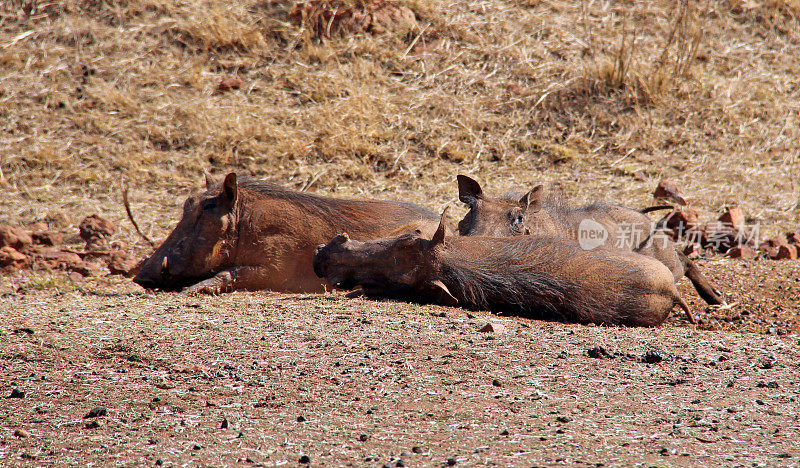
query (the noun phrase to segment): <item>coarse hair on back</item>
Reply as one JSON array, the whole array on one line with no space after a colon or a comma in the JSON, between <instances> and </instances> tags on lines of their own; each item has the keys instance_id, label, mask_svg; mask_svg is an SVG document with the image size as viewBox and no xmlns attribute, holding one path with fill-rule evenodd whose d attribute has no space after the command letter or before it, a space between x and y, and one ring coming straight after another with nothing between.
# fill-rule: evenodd
<instances>
[{"instance_id":1,"label":"coarse hair on back","mask_svg":"<svg viewBox=\"0 0 800 468\"><path fill-rule=\"evenodd\" d=\"M549 249L548 244L559 240L547 238L528 238L521 241L498 243L492 247L491 255L470 255L467 249L445 249L440 259L442 280L459 300L469 307L474 308L504 311L539 318L576 322L618 323L627 317L627 311L636 308L633 298L637 291L619 291L619 284L613 289L610 284L601 282L596 289L587 290L586 286L566 277L554 275L548 271L558 270L555 266L568 260L571 254L570 249ZM624 275L636 273L636 266L620 263Z\"/></svg>"},{"instance_id":2,"label":"coarse hair on back","mask_svg":"<svg viewBox=\"0 0 800 468\"><path fill-rule=\"evenodd\" d=\"M348 225L356 221L370 227L393 222L406 222L411 219L418 219L439 220L439 215L432 211L418 205L406 202L371 200L362 200L328 197L290 189L270 181L254 179L244 176L237 179L238 188L252 193L258 198L267 199L271 198L288 201L311 216L318 216L336 225Z\"/></svg>"}]
</instances>

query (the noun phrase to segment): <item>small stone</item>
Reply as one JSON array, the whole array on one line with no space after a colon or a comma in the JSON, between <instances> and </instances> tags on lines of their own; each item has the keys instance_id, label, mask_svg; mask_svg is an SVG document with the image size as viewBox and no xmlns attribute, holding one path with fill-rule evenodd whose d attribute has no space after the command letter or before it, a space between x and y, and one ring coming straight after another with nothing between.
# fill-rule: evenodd
<instances>
[{"instance_id":1,"label":"small stone","mask_svg":"<svg viewBox=\"0 0 800 468\"><path fill-rule=\"evenodd\" d=\"M744 216L740 207L735 206L727 209L718 219L721 222L731 226L735 230L745 230L745 220Z\"/></svg>"},{"instance_id":2,"label":"small stone","mask_svg":"<svg viewBox=\"0 0 800 468\"><path fill-rule=\"evenodd\" d=\"M496 387L502 387L502 382L500 380L496 379L495 379L492 381L492 385Z\"/></svg>"},{"instance_id":3,"label":"small stone","mask_svg":"<svg viewBox=\"0 0 800 468\"><path fill-rule=\"evenodd\" d=\"M558 422L565 423L571 422L572 420L572 418L568 416L562 416L559 416L556 418Z\"/></svg>"},{"instance_id":4,"label":"small stone","mask_svg":"<svg viewBox=\"0 0 800 468\"><path fill-rule=\"evenodd\" d=\"M21 438L26 438L31 437L31 433L24 429L19 428L14 431L14 436Z\"/></svg>"},{"instance_id":5,"label":"small stone","mask_svg":"<svg viewBox=\"0 0 800 468\"><path fill-rule=\"evenodd\" d=\"M403 460L401 459L395 463L396 468L397 467L404 467L406 466Z\"/></svg>"},{"instance_id":6,"label":"small stone","mask_svg":"<svg viewBox=\"0 0 800 468\"><path fill-rule=\"evenodd\" d=\"M700 245L696 243L690 243L684 248L683 252L688 258L693 259L699 258L702 253L702 249Z\"/></svg>"},{"instance_id":7,"label":"small stone","mask_svg":"<svg viewBox=\"0 0 800 468\"><path fill-rule=\"evenodd\" d=\"M226 92L231 90L240 89L244 85L244 81L240 78L233 76L223 76L217 86L216 91L218 93Z\"/></svg>"},{"instance_id":8,"label":"small stone","mask_svg":"<svg viewBox=\"0 0 800 468\"><path fill-rule=\"evenodd\" d=\"M731 258L748 259L753 259L756 253L750 246L744 245L736 246L729 249L726 255Z\"/></svg>"},{"instance_id":9,"label":"small stone","mask_svg":"<svg viewBox=\"0 0 800 468\"><path fill-rule=\"evenodd\" d=\"M17 250L23 250L33 242L32 238L23 228L16 226L4 225L0 225L0 247L9 246Z\"/></svg>"},{"instance_id":10,"label":"small stone","mask_svg":"<svg viewBox=\"0 0 800 468\"><path fill-rule=\"evenodd\" d=\"M90 421L85 424L85 428L88 429L95 429L100 427L102 425L101 424L97 419Z\"/></svg>"},{"instance_id":11,"label":"small stone","mask_svg":"<svg viewBox=\"0 0 800 468\"><path fill-rule=\"evenodd\" d=\"M366 434L360 434L359 439L362 442L364 442L368 440L368 435Z\"/></svg>"},{"instance_id":12,"label":"small stone","mask_svg":"<svg viewBox=\"0 0 800 468\"><path fill-rule=\"evenodd\" d=\"M423 449L421 447L417 446L413 446L411 450L412 452L416 454L420 454L423 453Z\"/></svg>"},{"instance_id":13,"label":"small stone","mask_svg":"<svg viewBox=\"0 0 800 468\"><path fill-rule=\"evenodd\" d=\"M641 359L643 363L657 363L663 361L663 356L660 351L653 350L649 350L644 353Z\"/></svg>"},{"instance_id":14,"label":"small stone","mask_svg":"<svg viewBox=\"0 0 800 468\"><path fill-rule=\"evenodd\" d=\"M797 249L794 245L782 245L778 247L776 255L772 258L776 260L797 260L798 256Z\"/></svg>"},{"instance_id":15,"label":"small stone","mask_svg":"<svg viewBox=\"0 0 800 468\"><path fill-rule=\"evenodd\" d=\"M310 464L311 460L309 456L307 455L303 455L299 458L298 462L301 464Z\"/></svg>"},{"instance_id":16,"label":"small stone","mask_svg":"<svg viewBox=\"0 0 800 468\"><path fill-rule=\"evenodd\" d=\"M43 231L37 231L32 233L31 236L34 244L39 244L49 246L58 246L64 243L64 234L58 231L45 230Z\"/></svg>"},{"instance_id":17,"label":"small stone","mask_svg":"<svg viewBox=\"0 0 800 468\"><path fill-rule=\"evenodd\" d=\"M600 346L596 346L587 350L587 355L591 358L602 359L607 358L611 358L613 357L604 347Z\"/></svg>"},{"instance_id":18,"label":"small stone","mask_svg":"<svg viewBox=\"0 0 800 468\"><path fill-rule=\"evenodd\" d=\"M200 444L196 444L193 446L193 450L201 450L203 448Z\"/></svg>"},{"instance_id":19,"label":"small stone","mask_svg":"<svg viewBox=\"0 0 800 468\"><path fill-rule=\"evenodd\" d=\"M454 458L448 458L446 462L447 466L454 466L457 464L457 460Z\"/></svg>"},{"instance_id":20,"label":"small stone","mask_svg":"<svg viewBox=\"0 0 800 468\"><path fill-rule=\"evenodd\" d=\"M307 419L303 416L301 415L297 417L297 422L305 422L306 420Z\"/></svg>"},{"instance_id":21,"label":"small stone","mask_svg":"<svg viewBox=\"0 0 800 468\"><path fill-rule=\"evenodd\" d=\"M667 215L664 224L667 228L673 231L673 238L684 238L691 237L692 232L698 229L699 225L699 214L697 210L687 207L682 207L676 209Z\"/></svg>"},{"instance_id":22,"label":"small stone","mask_svg":"<svg viewBox=\"0 0 800 468\"><path fill-rule=\"evenodd\" d=\"M500 432L501 437L502 436L507 436L509 435L509 431L506 429Z\"/></svg>"},{"instance_id":23,"label":"small stone","mask_svg":"<svg viewBox=\"0 0 800 468\"><path fill-rule=\"evenodd\" d=\"M160 466L164 465L163 464L163 460L161 459L157 459L155 463L155 465Z\"/></svg>"},{"instance_id":24,"label":"small stone","mask_svg":"<svg viewBox=\"0 0 800 468\"><path fill-rule=\"evenodd\" d=\"M227 429L229 426L229 420L228 422L227 418L224 418L221 423L220 427L222 428L220 429Z\"/></svg>"},{"instance_id":25,"label":"small stone","mask_svg":"<svg viewBox=\"0 0 800 468\"><path fill-rule=\"evenodd\" d=\"M10 269L8 270L20 269L26 266L29 262L29 257L10 246L0 247L0 268Z\"/></svg>"},{"instance_id":26,"label":"small stone","mask_svg":"<svg viewBox=\"0 0 800 468\"><path fill-rule=\"evenodd\" d=\"M11 393L8 398L25 398L26 394L24 391L17 389L19 388L15 388L13 389L12 389Z\"/></svg>"},{"instance_id":27,"label":"small stone","mask_svg":"<svg viewBox=\"0 0 800 468\"><path fill-rule=\"evenodd\" d=\"M506 327L499 323L488 323L482 327L478 332L487 333L494 333L501 334L506 332Z\"/></svg>"},{"instance_id":28,"label":"small stone","mask_svg":"<svg viewBox=\"0 0 800 468\"><path fill-rule=\"evenodd\" d=\"M106 408L102 406L98 406L89 411L84 417L84 419L90 418L94 418L107 415L107 408Z\"/></svg>"},{"instance_id":29,"label":"small stone","mask_svg":"<svg viewBox=\"0 0 800 468\"><path fill-rule=\"evenodd\" d=\"M686 205L686 201L682 196L676 182L666 179L662 179L656 188L653 194L654 197L669 200L682 205Z\"/></svg>"},{"instance_id":30,"label":"small stone","mask_svg":"<svg viewBox=\"0 0 800 468\"><path fill-rule=\"evenodd\" d=\"M129 253L121 250L114 250L106 259L106 264L111 274L129 277L133 276L139 266L139 261Z\"/></svg>"},{"instance_id":31,"label":"small stone","mask_svg":"<svg viewBox=\"0 0 800 468\"><path fill-rule=\"evenodd\" d=\"M85 241L87 250L102 250L109 247L109 238L116 232L116 228L115 224L95 214L83 218L79 226L80 237Z\"/></svg>"}]
</instances>

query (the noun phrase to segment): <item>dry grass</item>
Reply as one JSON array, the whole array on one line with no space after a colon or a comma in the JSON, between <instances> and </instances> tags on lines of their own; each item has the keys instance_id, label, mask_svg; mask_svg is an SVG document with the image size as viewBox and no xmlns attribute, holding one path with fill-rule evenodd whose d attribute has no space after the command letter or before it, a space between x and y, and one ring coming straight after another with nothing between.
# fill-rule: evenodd
<instances>
[{"instance_id":1,"label":"dry grass","mask_svg":"<svg viewBox=\"0 0 800 468\"><path fill-rule=\"evenodd\" d=\"M751 219L775 229L791 229L798 222L800 185L800 106L800 15L795 1L695 3L654 2L404 1L417 16L418 28L377 34L345 33L310 40L303 27L290 20L292 2L271 0L222 1L136 0L109 2L75 0L58 3L4 2L0 9L0 222L29 222L45 218L58 225L77 223L84 214L98 210L127 227L119 198L122 177L131 182L133 206L148 233L158 238L174 222L178 200L199 186L203 168L219 173L241 169L300 188L343 194L410 199L437 209L455 200L455 173L470 173L497 191L544 181L559 182L577 200L610 199L634 206L648 205L654 183L664 175L678 180L692 204L710 213L731 202L740 202ZM213 92L221 77L233 73L246 81L242 90L221 94ZM647 173L644 182L629 177L637 169Z\"/></svg>"}]
</instances>

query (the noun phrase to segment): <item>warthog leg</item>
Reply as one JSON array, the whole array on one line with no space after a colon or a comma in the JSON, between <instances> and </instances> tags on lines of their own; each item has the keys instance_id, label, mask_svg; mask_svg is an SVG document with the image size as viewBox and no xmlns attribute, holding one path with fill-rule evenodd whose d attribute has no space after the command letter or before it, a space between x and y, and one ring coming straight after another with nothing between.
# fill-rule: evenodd
<instances>
[{"instance_id":1,"label":"warthog leg","mask_svg":"<svg viewBox=\"0 0 800 468\"><path fill-rule=\"evenodd\" d=\"M209 294L213 295L230 292L236 290L248 290L269 289L269 273L262 267L240 266L224 270L210 278L199 282L183 290L184 293L191 294Z\"/></svg>"},{"instance_id":2,"label":"warthog leg","mask_svg":"<svg viewBox=\"0 0 800 468\"><path fill-rule=\"evenodd\" d=\"M725 304L725 301L720 291L713 287L694 262L681 252L677 251L679 257L683 265L685 272L685 276L689 278L698 293L704 301L711 305L716 305Z\"/></svg>"},{"instance_id":3,"label":"warthog leg","mask_svg":"<svg viewBox=\"0 0 800 468\"><path fill-rule=\"evenodd\" d=\"M214 295L219 294L233 290L234 282L235 284L234 276L231 270L225 270L208 279L199 282L186 288L181 292L188 294L205 294Z\"/></svg>"}]
</instances>

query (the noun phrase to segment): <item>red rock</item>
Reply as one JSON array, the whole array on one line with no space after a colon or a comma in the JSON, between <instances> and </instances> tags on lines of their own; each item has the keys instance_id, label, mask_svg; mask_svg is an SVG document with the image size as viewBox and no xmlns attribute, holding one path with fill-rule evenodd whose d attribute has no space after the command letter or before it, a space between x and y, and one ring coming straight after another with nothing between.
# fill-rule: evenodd
<instances>
[{"instance_id":1,"label":"red rock","mask_svg":"<svg viewBox=\"0 0 800 468\"><path fill-rule=\"evenodd\" d=\"M665 219L664 225L673 232L673 238L678 239L687 239L691 242L696 242L700 239L692 239L693 235L698 238L701 228L699 221L699 213L693 208L686 207L679 208L671 212Z\"/></svg>"},{"instance_id":2,"label":"red rock","mask_svg":"<svg viewBox=\"0 0 800 468\"><path fill-rule=\"evenodd\" d=\"M107 265L111 274L117 274L129 277L135 276L131 273L138 265L139 261L129 253L124 251L114 251L106 258Z\"/></svg>"},{"instance_id":3,"label":"red rock","mask_svg":"<svg viewBox=\"0 0 800 468\"><path fill-rule=\"evenodd\" d=\"M720 222L727 224L731 226L737 230L744 230L746 226L745 225L745 219L742 211L740 207L736 206L729 208L718 218Z\"/></svg>"},{"instance_id":4,"label":"red rock","mask_svg":"<svg viewBox=\"0 0 800 468\"><path fill-rule=\"evenodd\" d=\"M492 323L488 323L479 330L479 332L488 333L496 333L500 334L506 332L506 327L499 323Z\"/></svg>"},{"instance_id":5,"label":"red rock","mask_svg":"<svg viewBox=\"0 0 800 468\"><path fill-rule=\"evenodd\" d=\"M28 431L24 429L19 428L14 430L14 436L21 438L26 438L31 437L31 433Z\"/></svg>"},{"instance_id":6,"label":"red rock","mask_svg":"<svg viewBox=\"0 0 800 468\"><path fill-rule=\"evenodd\" d=\"M683 251L684 255L692 259L698 258L701 254L702 250L700 246L695 243L691 243L686 246Z\"/></svg>"},{"instance_id":7,"label":"red rock","mask_svg":"<svg viewBox=\"0 0 800 468\"><path fill-rule=\"evenodd\" d=\"M0 247L9 246L17 250L22 250L32 243L32 238L25 230L18 226L0 225Z\"/></svg>"},{"instance_id":8,"label":"red rock","mask_svg":"<svg viewBox=\"0 0 800 468\"><path fill-rule=\"evenodd\" d=\"M108 239L116 232L116 226L111 222L95 214L85 217L79 225L80 236L86 243L87 250L100 250L108 248Z\"/></svg>"},{"instance_id":9,"label":"red rock","mask_svg":"<svg viewBox=\"0 0 800 468\"><path fill-rule=\"evenodd\" d=\"M10 246L5 246L0 249L0 268L4 269L13 270L22 268L29 263L29 257Z\"/></svg>"},{"instance_id":10,"label":"red rock","mask_svg":"<svg viewBox=\"0 0 800 468\"><path fill-rule=\"evenodd\" d=\"M750 247L746 245L740 246L734 246L727 252L727 256L734 258L747 259L751 259L755 257L756 252Z\"/></svg>"},{"instance_id":11,"label":"red rock","mask_svg":"<svg viewBox=\"0 0 800 468\"><path fill-rule=\"evenodd\" d=\"M777 257L779 246L788 244L783 238L779 237L775 237L762 242L758 247L759 250L766 252L768 257L773 258Z\"/></svg>"},{"instance_id":12,"label":"red rock","mask_svg":"<svg viewBox=\"0 0 800 468\"><path fill-rule=\"evenodd\" d=\"M33 243L38 244L50 246L58 246L63 244L64 240L64 234L60 232L56 231L34 231L31 236L33 240Z\"/></svg>"},{"instance_id":13,"label":"red rock","mask_svg":"<svg viewBox=\"0 0 800 468\"><path fill-rule=\"evenodd\" d=\"M790 260L796 260L798 256L797 248L793 245L782 245L778 247L777 254L772 258L776 260L781 260L785 259Z\"/></svg>"},{"instance_id":14,"label":"red rock","mask_svg":"<svg viewBox=\"0 0 800 468\"><path fill-rule=\"evenodd\" d=\"M682 205L686 205L686 202L680 193L677 184L673 181L664 178L658 185L653 194L655 198L665 199Z\"/></svg>"},{"instance_id":15,"label":"red rock","mask_svg":"<svg viewBox=\"0 0 800 468\"><path fill-rule=\"evenodd\" d=\"M746 231L734 229L730 224L719 222L708 223L703 229L701 237L701 243L704 248L710 248L720 252L726 252L731 248L735 246L748 245L752 245L752 240Z\"/></svg>"},{"instance_id":16,"label":"red rock","mask_svg":"<svg viewBox=\"0 0 800 468\"><path fill-rule=\"evenodd\" d=\"M220 93L225 92L236 89L240 89L244 85L244 81L238 77L232 76L223 76L218 84L215 92Z\"/></svg>"},{"instance_id":17,"label":"red rock","mask_svg":"<svg viewBox=\"0 0 800 468\"><path fill-rule=\"evenodd\" d=\"M51 270L66 270L76 272L84 276L98 275L101 271L98 265L84 261L78 254L71 252L65 252L52 247L45 247L39 246L36 249L31 251L36 261L36 265Z\"/></svg>"}]
</instances>

